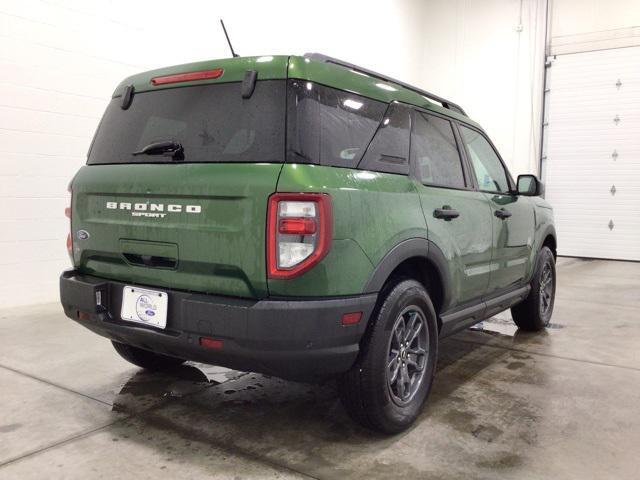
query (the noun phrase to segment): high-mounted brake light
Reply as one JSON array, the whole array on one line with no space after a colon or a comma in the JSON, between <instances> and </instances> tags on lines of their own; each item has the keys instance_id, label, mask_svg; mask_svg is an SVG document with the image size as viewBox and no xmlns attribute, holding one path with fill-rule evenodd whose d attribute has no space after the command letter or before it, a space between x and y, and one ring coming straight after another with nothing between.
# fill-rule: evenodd
<instances>
[{"instance_id":1,"label":"high-mounted brake light","mask_svg":"<svg viewBox=\"0 0 640 480\"><path fill-rule=\"evenodd\" d=\"M153 86L175 83L211 79L215 79L221 77L224 71L221 67L216 69L200 71L182 73L163 76L155 77L150 80Z\"/></svg>"},{"instance_id":2,"label":"high-mounted brake light","mask_svg":"<svg viewBox=\"0 0 640 480\"><path fill-rule=\"evenodd\" d=\"M292 278L305 272L319 262L327 253L330 247L332 236L332 217L331 198L328 194L308 193L275 193L269 197L267 232L267 270L270 278Z\"/></svg>"}]
</instances>

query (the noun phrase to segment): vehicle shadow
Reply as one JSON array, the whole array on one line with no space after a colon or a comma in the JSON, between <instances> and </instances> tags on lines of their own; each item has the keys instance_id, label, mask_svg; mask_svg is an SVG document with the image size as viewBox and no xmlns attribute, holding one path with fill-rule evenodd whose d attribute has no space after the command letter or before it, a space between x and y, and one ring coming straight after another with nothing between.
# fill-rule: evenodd
<instances>
[{"instance_id":1,"label":"vehicle shadow","mask_svg":"<svg viewBox=\"0 0 640 480\"><path fill-rule=\"evenodd\" d=\"M427 406L414 427L404 434L388 437L361 428L350 419L339 400L335 381L318 384L301 384L253 373L228 372L229 379L221 383L211 379L203 365L186 365L172 371L159 374L138 372L123 387L113 406L120 411L133 414L138 430L147 429L149 435L168 435L190 444L194 442L229 450L229 454L243 454L272 464L280 462L295 470L319 476L337 477L344 475L366 478L368 473L380 476L401 474L410 478L424 472L411 471L412 467L405 462L400 470L381 464L371 465L352 470L337 458L358 458L363 455L375 455L377 451L391 446L416 429L427 428L432 415L438 416L437 422L452 422L452 428L460 428L460 415L441 415L452 403L464 404L464 387L485 370L501 362L513 352L504 348L487 346L496 339L512 344L528 340L516 331L511 336L485 327L481 330L467 330L442 341L439 349L437 374ZM206 461L195 456L191 448L171 450L172 458L193 462Z\"/></svg>"}]
</instances>

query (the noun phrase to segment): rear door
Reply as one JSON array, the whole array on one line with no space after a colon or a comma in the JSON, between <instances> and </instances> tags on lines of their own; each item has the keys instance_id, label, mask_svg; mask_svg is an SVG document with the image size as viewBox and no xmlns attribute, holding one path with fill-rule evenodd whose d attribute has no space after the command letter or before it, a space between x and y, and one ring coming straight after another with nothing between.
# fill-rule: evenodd
<instances>
[{"instance_id":1,"label":"rear door","mask_svg":"<svg viewBox=\"0 0 640 480\"><path fill-rule=\"evenodd\" d=\"M81 272L137 284L254 298L266 296L265 234L267 199L274 192L284 158L286 80L259 80L251 98L242 98L240 82L172 88L135 94L130 106L123 110L121 98L114 98L105 113L89 155L88 164L80 170L73 183L72 226L74 233L74 262ZM181 145L185 153L176 159L170 152L132 155L157 142L173 142Z\"/></svg>"},{"instance_id":2,"label":"rear door","mask_svg":"<svg viewBox=\"0 0 640 480\"><path fill-rule=\"evenodd\" d=\"M480 191L485 195L491 206L491 220L493 224L493 240L492 271L488 294L509 288L521 282L529 268L534 237L535 221L533 203L529 197L520 196L515 193L513 183L506 169L496 151L484 134L477 130L460 125L460 133Z\"/></svg>"},{"instance_id":3,"label":"rear door","mask_svg":"<svg viewBox=\"0 0 640 480\"><path fill-rule=\"evenodd\" d=\"M418 182L417 187L428 228L429 238L443 253L449 264L452 289L451 297L460 305L481 298L485 293L489 284L492 250L492 229L491 212L488 200L483 194L474 190L471 179L465 173L456 136L451 122L446 118L419 111L414 111L411 145L411 162Z\"/></svg>"}]
</instances>

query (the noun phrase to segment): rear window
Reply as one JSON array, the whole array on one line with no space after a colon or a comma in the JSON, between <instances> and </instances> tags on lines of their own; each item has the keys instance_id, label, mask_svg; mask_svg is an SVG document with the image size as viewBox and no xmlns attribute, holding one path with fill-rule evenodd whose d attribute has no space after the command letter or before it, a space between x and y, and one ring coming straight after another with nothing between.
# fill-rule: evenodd
<instances>
[{"instance_id":1,"label":"rear window","mask_svg":"<svg viewBox=\"0 0 640 480\"><path fill-rule=\"evenodd\" d=\"M288 163L309 163L332 166L355 168L375 133L387 108L387 104L351 93L302 80L290 80L288 98Z\"/></svg>"},{"instance_id":2,"label":"rear window","mask_svg":"<svg viewBox=\"0 0 640 480\"><path fill-rule=\"evenodd\" d=\"M184 150L184 162L284 162L286 81L282 80L258 81L253 94L248 100L241 97L241 83L233 83L173 88L135 94L128 110L121 109L121 98L112 99L102 120L88 158L88 164L141 163L172 162L170 157L159 155L131 155L154 142L172 141L181 144Z\"/></svg>"}]
</instances>

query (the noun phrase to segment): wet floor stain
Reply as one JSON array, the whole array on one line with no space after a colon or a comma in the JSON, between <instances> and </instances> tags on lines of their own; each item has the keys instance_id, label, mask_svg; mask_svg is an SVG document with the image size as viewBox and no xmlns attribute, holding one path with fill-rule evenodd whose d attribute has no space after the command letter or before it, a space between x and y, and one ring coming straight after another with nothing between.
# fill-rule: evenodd
<instances>
[{"instance_id":1,"label":"wet floor stain","mask_svg":"<svg viewBox=\"0 0 640 480\"><path fill-rule=\"evenodd\" d=\"M492 442L504 432L502 430L492 425L480 425L472 431L472 435L477 438L488 443Z\"/></svg>"},{"instance_id":2,"label":"wet floor stain","mask_svg":"<svg viewBox=\"0 0 640 480\"><path fill-rule=\"evenodd\" d=\"M18 423L14 423L12 424L0 425L0 433L7 433L12 432L19 429L22 425L23 424Z\"/></svg>"},{"instance_id":3,"label":"wet floor stain","mask_svg":"<svg viewBox=\"0 0 640 480\"><path fill-rule=\"evenodd\" d=\"M476 462L477 466L490 469L501 469L514 468L522 465L523 461L522 456L509 452L500 452L496 455L488 456L488 458Z\"/></svg>"},{"instance_id":4,"label":"wet floor stain","mask_svg":"<svg viewBox=\"0 0 640 480\"><path fill-rule=\"evenodd\" d=\"M507 364L507 368L511 370L517 370L527 365L523 362L517 361L513 362L511 362Z\"/></svg>"}]
</instances>

